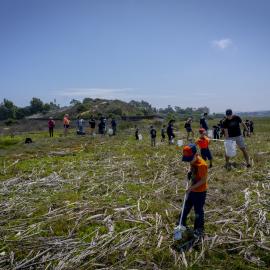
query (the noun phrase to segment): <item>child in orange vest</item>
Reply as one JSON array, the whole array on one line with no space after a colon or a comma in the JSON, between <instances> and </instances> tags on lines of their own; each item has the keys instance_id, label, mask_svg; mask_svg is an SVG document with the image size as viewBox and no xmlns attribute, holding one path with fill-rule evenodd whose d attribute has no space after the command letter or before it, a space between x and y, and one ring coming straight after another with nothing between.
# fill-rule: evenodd
<instances>
[{"instance_id":1,"label":"child in orange vest","mask_svg":"<svg viewBox=\"0 0 270 270\"><path fill-rule=\"evenodd\" d=\"M210 139L206 136L206 130L204 128L200 128L199 130L200 136L196 141L196 143L199 147L200 149L202 158L206 161L207 160L209 160L210 164L209 165L210 169L212 166L212 160L213 160L211 152L209 148Z\"/></svg>"},{"instance_id":2,"label":"child in orange vest","mask_svg":"<svg viewBox=\"0 0 270 270\"><path fill-rule=\"evenodd\" d=\"M182 161L190 163L190 171L188 174L188 179L192 180L191 184L187 190L187 197L185 202L185 206L183 210L182 220L180 220L181 214L180 215L178 225L180 221L182 226L186 227L187 216L188 216L192 208L194 207L195 214L194 227L194 236L199 238L203 237L204 231L204 207L208 185L207 179L208 173L208 167L206 163L197 153L196 144L190 144L183 147L183 154Z\"/></svg>"}]
</instances>

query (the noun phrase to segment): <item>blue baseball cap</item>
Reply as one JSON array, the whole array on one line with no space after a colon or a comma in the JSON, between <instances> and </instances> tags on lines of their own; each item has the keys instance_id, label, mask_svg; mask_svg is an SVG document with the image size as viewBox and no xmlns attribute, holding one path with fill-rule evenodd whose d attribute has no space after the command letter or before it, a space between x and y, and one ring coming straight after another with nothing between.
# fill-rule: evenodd
<instances>
[{"instance_id":1,"label":"blue baseball cap","mask_svg":"<svg viewBox=\"0 0 270 270\"><path fill-rule=\"evenodd\" d=\"M183 147L183 154L182 161L187 162L191 162L194 158L194 157L197 152L197 150L196 145L191 143L192 144L189 144Z\"/></svg>"}]
</instances>

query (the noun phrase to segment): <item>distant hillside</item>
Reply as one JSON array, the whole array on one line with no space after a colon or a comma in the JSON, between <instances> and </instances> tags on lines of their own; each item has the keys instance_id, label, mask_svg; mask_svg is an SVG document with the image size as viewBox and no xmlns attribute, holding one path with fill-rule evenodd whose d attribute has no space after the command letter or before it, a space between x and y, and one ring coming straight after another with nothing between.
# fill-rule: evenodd
<instances>
[{"instance_id":1,"label":"distant hillside","mask_svg":"<svg viewBox=\"0 0 270 270\"><path fill-rule=\"evenodd\" d=\"M16 106L12 101L5 99L0 104L0 121L4 120L8 123L11 123L19 119L46 119L51 116L57 119L62 119L65 114L69 114L71 118L75 119L78 115L82 115L84 118L88 118L92 115L97 118L103 115L107 117L115 117L125 119L145 118L158 117L174 119L186 118L191 116L198 117L204 112L210 113L209 108L205 107L193 108L192 107L182 108L178 106L173 107L169 105L165 108L161 108L157 109L149 103L145 101L134 101L126 102L119 100L112 100L100 99L86 98L81 101L73 99L70 103L70 106L60 107L60 104L56 104L56 100L53 101L55 102L45 103L39 98L33 97L29 106L21 107Z\"/></svg>"},{"instance_id":2,"label":"distant hillside","mask_svg":"<svg viewBox=\"0 0 270 270\"><path fill-rule=\"evenodd\" d=\"M92 114L95 118L101 115L118 117L129 116L144 116L151 115L156 113L156 109L154 108L148 103L144 101L139 102L135 101L132 101L128 103L123 101L117 100L113 100L97 99L85 98L82 102L75 100L71 101L71 105L70 106L52 110L44 114L44 113L35 114L28 117L29 119L42 118L46 118L50 116L56 118L62 118L65 114L69 114L71 118L76 118L79 114L88 119Z\"/></svg>"}]
</instances>

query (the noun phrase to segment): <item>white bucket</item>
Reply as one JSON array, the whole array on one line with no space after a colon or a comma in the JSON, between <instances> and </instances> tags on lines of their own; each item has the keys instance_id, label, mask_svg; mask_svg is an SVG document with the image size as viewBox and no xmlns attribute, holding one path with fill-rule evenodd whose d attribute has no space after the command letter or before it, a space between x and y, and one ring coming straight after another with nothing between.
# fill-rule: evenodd
<instances>
[{"instance_id":1,"label":"white bucket","mask_svg":"<svg viewBox=\"0 0 270 270\"><path fill-rule=\"evenodd\" d=\"M225 140L224 142L225 152L227 157L232 157L236 156L236 142L232 140Z\"/></svg>"},{"instance_id":2,"label":"white bucket","mask_svg":"<svg viewBox=\"0 0 270 270\"><path fill-rule=\"evenodd\" d=\"M142 140L142 134L139 134L138 136L139 140Z\"/></svg>"},{"instance_id":3,"label":"white bucket","mask_svg":"<svg viewBox=\"0 0 270 270\"><path fill-rule=\"evenodd\" d=\"M179 146L179 147L183 145L183 140L177 140L177 146Z\"/></svg>"},{"instance_id":4,"label":"white bucket","mask_svg":"<svg viewBox=\"0 0 270 270\"><path fill-rule=\"evenodd\" d=\"M111 135L113 135L113 129L109 128L108 130L108 134Z\"/></svg>"},{"instance_id":5,"label":"white bucket","mask_svg":"<svg viewBox=\"0 0 270 270\"><path fill-rule=\"evenodd\" d=\"M213 138L213 130L208 130L207 132L207 136L210 138Z\"/></svg>"}]
</instances>

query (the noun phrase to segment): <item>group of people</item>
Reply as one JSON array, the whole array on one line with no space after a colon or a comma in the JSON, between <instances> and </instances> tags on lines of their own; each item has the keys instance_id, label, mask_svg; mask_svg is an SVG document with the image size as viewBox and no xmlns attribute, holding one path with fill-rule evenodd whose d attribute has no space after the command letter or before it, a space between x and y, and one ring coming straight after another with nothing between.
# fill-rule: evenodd
<instances>
[{"instance_id":1,"label":"group of people","mask_svg":"<svg viewBox=\"0 0 270 270\"><path fill-rule=\"evenodd\" d=\"M200 238L204 233L204 207L207 195L208 181L207 182L208 167L212 168L213 157L209 147L210 139L207 132L209 129L207 121L207 113L204 113L200 120L199 137L192 143L194 133L191 126L192 122L192 118L188 118L184 126L187 133L187 140L189 144L183 146L183 150L182 161L190 163L190 168L187 177L190 182L186 192L187 196L183 210L181 221L180 216L177 225L187 227L187 218L193 206L195 212L194 231L194 235ZM224 118L217 125L213 126L213 135L214 139L219 139L224 136L226 140L233 140L242 152L245 160L247 168L251 167L250 160L244 140L244 136L250 136L254 131L254 126L253 121L248 120L244 121L238 116L233 114L232 109L227 109ZM170 120L167 126L163 125L161 131L161 141L164 142L167 134L169 144L174 144L175 133L174 130L174 120ZM98 133L105 135L107 130L107 118L101 117L98 124ZM80 115L77 119L77 129L78 134L85 134L84 129L85 120ZM157 130L151 125L149 132L151 140L151 146L156 146ZM67 114L63 118L64 130L64 135L66 135L70 126L70 120ZM94 134L96 126L96 121L92 115L89 121L90 133ZM53 132L55 125L55 121L50 117L48 124L50 137L53 137ZM111 123L112 135L116 134L117 123L113 117ZM135 139L140 141L141 137L139 128L135 125ZM225 155L225 167L228 168L230 167L229 157ZM200 150L200 156L198 153L197 146ZM209 167L206 161L209 160ZM241 130L243 128L243 135Z\"/></svg>"},{"instance_id":2,"label":"group of people","mask_svg":"<svg viewBox=\"0 0 270 270\"><path fill-rule=\"evenodd\" d=\"M190 163L190 168L187 177L190 182L186 192L187 195L184 208L182 210L182 219L180 214L177 222L177 226L187 226L187 218L192 208L194 207L195 214L194 229L194 236L198 238L203 237L204 231L204 208L207 192L208 184L207 180L208 170L208 166L205 159L212 159L211 153L208 147L209 139L205 134L205 126L200 128L200 137L195 143L191 143L183 147L183 152L182 161ZM251 167L250 159L246 147L241 130L241 126L244 131L249 129L250 133L250 127L246 126L246 122L243 122L239 116L233 114L232 109L226 109L226 115L222 122L222 127L224 131L225 139L235 141L242 152L245 159L247 168ZM226 165L227 168L229 165L229 157L225 155ZM197 144L201 150L201 157L197 151ZM203 125L203 120L200 124Z\"/></svg>"},{"instance_id":3,"label":"group of people","mask_svg":"<svg viewBox=\"0 0 270 270\"><path fill-rule=\"evenodd\" d=\"M108 129L108 125L107 120L106 118L102 116L99 120L98 127L98 133L104 135L109 131L109 135L116 135L117 127L117 123L114 117L111 120L111 129ZM84 135L86 134L85 129L85 122L87 122L83 119L82 115L79 115L76 120L76 126L77 130L76 131L77 135ZM65 136L67 136L71 121L69 115L65 114L63 118L64 137ZM90 135L95 135L96 125L96 120L91 114L89 121L88 120L90 131ZM49 137L53 137L54 134L55 122L51 116L48 121Z\"/></svg>"}]
</instances>

